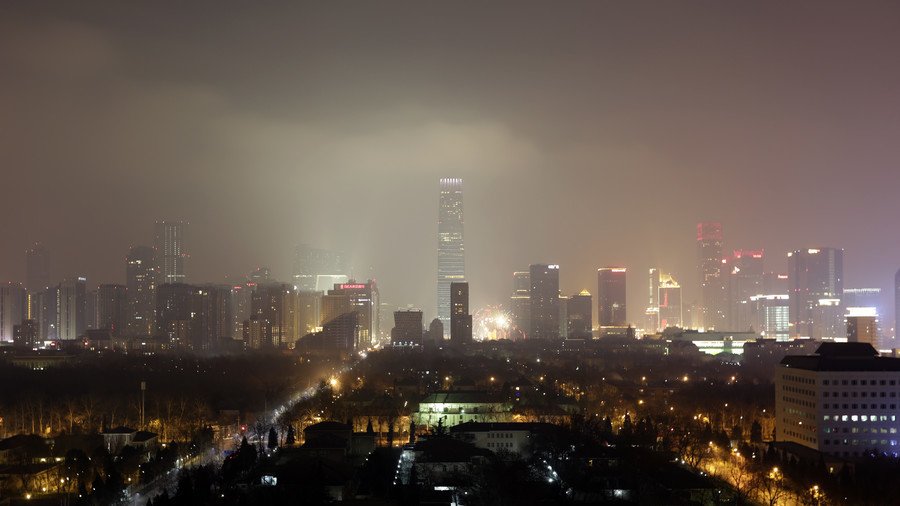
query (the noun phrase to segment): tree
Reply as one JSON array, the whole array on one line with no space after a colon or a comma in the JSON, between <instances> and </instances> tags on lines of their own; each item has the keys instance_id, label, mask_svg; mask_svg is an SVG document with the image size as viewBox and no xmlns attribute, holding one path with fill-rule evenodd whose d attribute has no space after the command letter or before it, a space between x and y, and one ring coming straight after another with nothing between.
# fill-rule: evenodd
<instances>
[{"instance_id":1,"label":"tree","mask_svg":"<svg viewBox=\"0 0 900 506\"><path fill-rule=\"evenodd\" d=\"M278 446L278 436L276 432L274 427L270 427L268 434L268 442L267 446L269 450L275 450Z\"/></svg>"},{"instance_id":2,"label":"tree","mask_svg":"<svg viewBox=\"0 0 900 506\"><path fill-rule=\"evenodd\" d=\"M756 487L759 492L759 499L765 504L769 506L775 506L786 497L787 491L784 486L784 481L783 474L778 467L774 467L770 472L757 475Z\"/></svg>"},{"instance_id":3,"label":"tree","mask_svg":"<svg viewBox=\"0 0 900 506\"><path fill-rule=\"evenodd\" d=\"M754 419L751 425L750 434L750 441L754 443L762 443L762 426L759 421Z\"/></svg>"},{"instance_id":4,"label":"tree","mask_svg":"<svg viewBox=\"0 0 900 506\"><path fill-rule=\"evenodd\" d=\"M288 425L287 433L286 438L285 444L288 446L293 446L296 442L295 434L294 430L293 425Z\"/></svg>"}]
</instances>

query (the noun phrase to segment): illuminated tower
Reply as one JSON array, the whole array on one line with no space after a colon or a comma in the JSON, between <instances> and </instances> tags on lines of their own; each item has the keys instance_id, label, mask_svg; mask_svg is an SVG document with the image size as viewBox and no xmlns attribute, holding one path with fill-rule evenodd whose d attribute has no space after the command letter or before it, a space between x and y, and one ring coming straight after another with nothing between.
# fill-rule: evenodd
<instances>
[{"instance_id":1,"label":"illuminated tower","mask_svg":"<svg viewBox=\"0 0 900 506\"><path fill-rule=\"evenodd\" d=\"M696 321L703 327L721 329L727 325L726 312L726 287L723 269L723 236L721 223L705 222L697 225L698 274L700 285L700 318Z\"/></svg>"},{"instance_id":2,"label":"illuminated tower","mask_svg":"<svg viewBox=\"0 0 900 506\"><path fill-rule=\"evenodd\" d=\"M188 257L185 247L185 233L186 223L179 221L158 221L155 225L155 248L158 265L159 284L168 283L186 283L185 261Z\"/></svg>"},{"instance_id":3,"label":"illuminated tower","mask_svg":"<svg viewBox=\"0 0 900 506\"><path fill-rule=\"evenodd\" d=\"M840 308L843 295L843 250L834 248L811 248L788 253L788 272L791 332L794 337L810 337L816 339L841 337L845 335L843 314Z\"/></svg>"},{"instance_id":4,"label":"illuminated tower","mask_svg":"<svg viewBox=\"0 0 900 506\"><path fill-rule=\"evenodd\" d=\"M559 324L560 314L559 283L559 265L534 264L530 266L530 275L531 331L530 338L541 339L558 339L560 332Z\"/></svg>"},{"instance_id":5,"label":"illuminated tower","mask_svg":"<svg viewBox=\"0 0 900 506\"><path fill-rule=\"evenodd\" d=\"M622 327L627 325L626 306L626 267L605 267L598 269L598 290L597 294L598 306L598 323L601 328L606 327Z\"/></svg>"},{"instance_id":6,"label":"illuminated tower","mask_svg":"<svg viewBox=\"0 0 900 506\"><path fill-rule=\"evenodd\" d=\"M531 306L530 293L531 287L529 271L517 271L513 273L514 286L514 290L510 300L510 304L513 321L516 330L523 336L529 335L531 330Z\"/></svg>"},{"instance_id":7,"label":"illuminated tower","mask_svg":"<svg viewBox=\"0 0 900 506\"><path fill-rule=\"evenodd\" d=\"M153 248L146 246L136 246L131 248L126 259L126 283L128 311L127 325L128 333L132 335L149 335L153 332L156 300L157 267Z\"/></svg>"},{"instance_id":8,"label":"illuminated tower","mask_svg":"<svg viewBox=\"0 0 900 506\"><path fill-rule=\"evenodd\" d=\"M441 178L440 183L440 192L438 230L438 273L437 288L438 316L444 324L445 331L450 329L451 301L450 283L465 281L464 229L462 179L458 178Z\"/></svg>"},{"instance_id":9,"label":"illuminated tower","mask_svg":"<svg viewBox=\"0 0 900 506\"><path fill-rule=\"evenodd\" d=\"M683 327L682 291L680 286L674 278L669 274L660 272L659 277L658 294L657 298L658 304L658 310L659 326L662 330L668 327Z\"/></svg>"},{"instance_id":10,"label":"illuminated tower","mask_svg":"<svg viewBox=\"0 0 900 506\"><path fill-rule=\"evenodd\" d=\"M26 291L20 283L8 282L4 284L0 284L0 342L14 342L14 327L21 324L26 314Z\"/></svg>"}]
</instances>

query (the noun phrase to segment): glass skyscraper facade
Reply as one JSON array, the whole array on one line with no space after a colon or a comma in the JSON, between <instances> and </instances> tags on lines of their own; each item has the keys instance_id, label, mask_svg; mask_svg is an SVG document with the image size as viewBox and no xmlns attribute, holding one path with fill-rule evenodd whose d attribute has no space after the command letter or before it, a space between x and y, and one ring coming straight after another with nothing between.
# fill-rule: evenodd
<instances>
[{"instance_id":1,"label":"glass skyscraper facade","mask_svg":"<svg viewBox=\"0 0 900 506\"><path fill-rule=\"evenodd\" d=\"M451 301L451 283L465 281L465 259L462 178L441 178L440 183L440 193L438 227L438 269L437 292L438 317L444 324L445 332L450 329Z\"/></svg>"}]
</instances>

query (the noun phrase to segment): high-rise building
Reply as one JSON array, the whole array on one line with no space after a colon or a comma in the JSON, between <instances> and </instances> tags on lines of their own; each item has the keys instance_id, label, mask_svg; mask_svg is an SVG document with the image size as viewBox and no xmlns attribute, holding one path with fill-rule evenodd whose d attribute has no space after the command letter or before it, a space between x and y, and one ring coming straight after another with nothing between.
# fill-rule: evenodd
<instances>
[{"instance_id":1,"label":"high-rise building","mask_svg":"<svg viewBox=\"0 0 900 506\"><path fill-rule=\"evenodd\" d=\"M590 292L585 289L579 293L571 295L566 301L567 329L567 337L570 339L592 339L592 296Z\"/></svg>"},{"instance_id":2,"label":"high-rise building","mask_svg":"<svg viewBox=\"0 0 900 506\"><path fill-rule=\"evenodd\" d=\"M789 298L787 294L761 294L750 297L749 301L751 329L765 337L783 341L790 340Z\"/></svg>"},{"instance_id":3,"label":"high-rise building","mask_svg":"<svg viewBox=\"0 0 900 506\"><path fill-rule=\"evenodd\" d=\"M648 272L648 305L645 311L646 327L646 332L656 332L660 330L659 309L658 297L659 293L660 271L656 268L650 268Z\"/></svg>"},{"instance_id":4,"label":"high-rise building","mask_svg":"<svg viewBox=\"0 0 900 506\"><path fill-rule=\"evenodd\" d=\"M670 274L659 272L658 306L659 328L664 329L671 327L676 327L683 328L682 289L675 279Z\"/></svg>"},{"instance_id":5,"label":"high-rise building","mask_svg":"<svg viewBox=\"0 0 900 506\"><path fill-rule=\"evenodd\" d=\"M531 288L530 277L530 272L526 271L518 271L513 273L513 281L514 289L510 301L510 305L514 329L521 335L526 336L530 335L531 329L531 307L530 292Z\"/></svg>"},{"instance_id":6,"label":"high-rise building","mask_svg":"<svg viewBox=\"0 0 900 506\"><path fill-rule=\"evenodd\" d=\"M38 327L38 338L42 341L49 341L56 340L58 336L57 308L59 287L55 285L34 294L29 294L31 317L36 323Z\"/></svg>"},{"instance_id":7,"label":"high-rise building","mask_svg":"<svg viewBox=\"0 0 900 506\"><path fill-rule=\"evenodd\" d=\"M843 314L840 309L843 292L843 250L834 248L809 248L788 253L788 274L792 335L796 337L808 337L816 339L827 339L845 336Z\"/></svg>"},{"instance_id":8,"label":"high-rise building","mask_svg":"<svg viewBox=\"0 0 900 506\"><path fill-rule=\"evenodd\" d=\"M56 291L56 321L57 339L62 340L74 340L84 335L87 325L87 301L86 278L78 277L61 282Z\"/></svg>"},{"instance_id":9,"label":"high-rise building","mask_svg":"<svg viewBox=\"0 0 900 506\"><path fill-rule=\"evenodd\" d=\"M721 223L711 222L704 222L697 225L698 274L700 285L700 296L699 317L697 321L700 327L722 329L727 325L727 297L725 276L723 270L723 235Z\"/></svg>"},{"instance_id":10,"label":"high-rise building","mask_svg":"<svg viewBox=\"0 0 900 506\"><path fill-rule=\"evenodd\" d=\"M115 335L121 335L125 333L128 319L128 304L125 285L117 284L100 284L96 292L95 310L96 314L94 328L110 330Z\"/></svg>"},{"instance_id":11,"label":"high-rise building","mask_svg":"<svg viewBox=\"0 0 900 506\"><path fill-rule=\"evenodd\" d=\"M321 300L321 312L324 318L323 325L329 321L347 312L355 312L358 316L357 320L359 327L357 348L364 349L370 348L376 342L379 331L379 314L380 308L378 287L373 279L365 283L358 283L351 279L348 283L336 284Z\"/></svg>"},{"instance_id":12,"label":"high-rise building","mask_svg":"<svg viewBox=\"0 0 900 506\"><path fill-rule=\"evenodd\" d=\"M21 324L26 315L26 289L19 283L8 282L4 284L0 284L0 342L14 342L14 327Z\"/></svg>"},{"instance_id":13,"label":"high-rise building","mask_svg":"<svg viewBox=\"0 0 900 506\"><path fill-rule=\"evenodd\" d=\"M422 310L399 310L394 312L394 326L391 331L391 345L397 347L404 347L421 346L424 331L422 314Z\"/></svg>"},{"instance_id":14,"label":"high-rise building","mask_svg":"<svg viewBox=\"0 0 900 506\"><path fill-rule=\"evenodd\" d=\"M168 283L157 286L156 333L163 338L173 347L197 350L215 349L233 335L231 287L216 285L196 286L179 283Z\"/></svg>"},{"instance_id":15,"label":"high-rise building","mask_svg":"<svg viewBox=\"0 0 900 506\"><path fill-rule=\"evenodd\" d=\"M847 342L862 343L867 343L875 347L879 344L877 328L877 319L873 311L871 312L862 312L850 314L846 317L846 330Z\"/></svg>"},{"instance_id":16,"label":"high-rise building","mask_svg":"<svg viewBox=\"0 0 900 506\"><path fill-rule=\"evenodd\" d=\"M469 312L469 284L466 282L454 282L450 284L451 292L451 311L450 315L451 329L450 338L452 344L463 345L468 344L472 342L472 316Z\"/></svg>"},{"instance_id":17,"label":"high-rise building","mask_svg":"<svg viewBox=\"0 0 900 506\"><path fill-rule=\"evenodd\" d=\"M153 331L154 325L156 301L157 265L153 248L146 246L136 246L131 248L126 259L126 284L128 307L127 330L130 335L150 335Z\"/></svg>"},{"instance_id":18,"label":"high-rise building","mask_svg":"<svg viewBox=\"0 0 900 506\"><path fill-rule=\"evenodd\" d=\"M258 314L252 314L242 323L243 329L243 340L247 348L255 350L272 348L272 327L267 319Z\"/></svg>"},{"instance_id":19,"label":"high-rise building","mask_svg":"<svg viewBox=\"0 0 900 506\"><path fill-rule=\"evenodd\" d=\"M323 295L321 292L311 291L298 291L298 316L299 334L304 335L315 332L321 328L321 310ZM379 305L379 321L380 319L380 303ZM380 320L378 327L380 331Z\"/></svg>"},{"instance_id":20,"label":"high-rise building","mask_svg":"<svg viewBox=\"0 0 900 506\"><path fill-rule=\"evenodd\" d=\"M183 283L187 282L185 263L189 256L185 247L185 231L187 223L179 221L158 221L155 225L155 254L158 265L157 273L159 277L158 283Z\"/></svg>"},{"instance_id":21,"label":"high-rise building","mask_svg":"<svg viewBox=\"0 0 900 506\"><path fill-rule=\"evenodd\" d=\"M258 314L265 318L272 326L273 345L277 348L291 348L300 337L299 330L299 295L292 285L280 283L270 283L256 286L253 292L251 300L251 314Z\"/></svg>"},{"instance_id":22,"label":"high-rise building","mask_svg":"<svg viewBox=\"0 0 900 506\"><path fill-rule=\"evenodd\" d=\"M605 267L598 269L597 273L598 279L598 323L601 328L606 327L622 327L627 325L626 302L626 281L627 269L623 267Z\"/></svg>"},{"instance_id":23,"label":"high-rise building","mask_svg":"<svg viewBox=\"0 0 900 506\"><path fill-rule=\"evenodd\" d=\"M532 264L530 268L531 331L530 338L541 339L557 339L560 333L559 328L560 307L559 296L559 265L551 264Z\"/></svg>"},{"instance_id":24,"label":"high-rise building","mask_svg":"<svg viewBox=\"0 0 900 506\"><path fill-rule=\"evenodd\" d=\"M36 320L26 319L19 324L14 326L14 330L13 345L19 348L33 348L36 344L38 340L38 326Z\"/></svg>"},{"instance_id":25,"label":"high-rise building","mask_svg":"<svg viewBox=\"0 0 900 506\"><path fill-rule=\"evenodd\" d=\"M728 278L729 298L729 330L742 331L748 330L752 324L752 310L751 297L764 294L764 250L734 250Z\"/></svg>"},{"instance_id":26,"label":"high-rise building","mask_svg":"<svg viewBox=\"0 0 900 506\"><path fill-rule=\"evenodd\" d=\"M26 250L26 289L31 293L36 293L49 287L51 282L49 268L49 255L44 246L40 243L35 243L30 249Z\"/></svg>"},{"instance_id":27,"label":"high-rise building","mask_svg":"<svg viewBox=\"0 0 900 506\"><path fill-rule=\"evenodd\" d=\"M450 328L451 302L451 283L465 281L464 219L463 214L463 181L459 178L441 178L440 183L440 192L438 226L438 271L437 288L438 316L444 324L445 330Z\"/></svg>"},{"instance_id":28,"label":"high-rise building","mask_svg":"<svg viewBox=\"0 0 900 506\"><path fill-rule=\"evenodd\" d=\"M293 275L294 283L298 290L305 291L322 291L330 289L336 283L346 283L350 273L345 255L341 252L318 248L305 244L300 244L295 249L295 253ZM319 276L343 276L343 279L324 279L319 283Z\"/></svg>"},{"instance_id":29,"label":"high-rise building","mask_svg":"<svg viewBox=\"0 0 900 506\"><path fill-rule=\"evenodd\" d=\"M889 349L893 347L891 342L887 340L887 335L882 327L884 318L886 314L882 298L882 292L880 288L844 288L843 295L841 299L841 305L846 317L857 315L863 315L874 316L876 323L876 334L879 338L871 344L878 349L885 345L884 347Z\"/></svg>"}]
</instances>

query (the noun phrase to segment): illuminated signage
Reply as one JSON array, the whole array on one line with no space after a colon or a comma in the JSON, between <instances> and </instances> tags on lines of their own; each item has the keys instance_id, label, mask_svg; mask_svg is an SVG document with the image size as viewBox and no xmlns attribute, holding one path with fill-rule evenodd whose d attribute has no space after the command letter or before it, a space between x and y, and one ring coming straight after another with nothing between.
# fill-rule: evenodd
<instances>
[{"instance_id":1,"label":"illuminated signage","mask_svg":"<svg viewBox=\"0 0 900 506\"><path fill-rule=\"evenodd\" d=\"M363 284L341 284L339 289L365 289L367 285Z\"/></svg>"}]
</instances>

